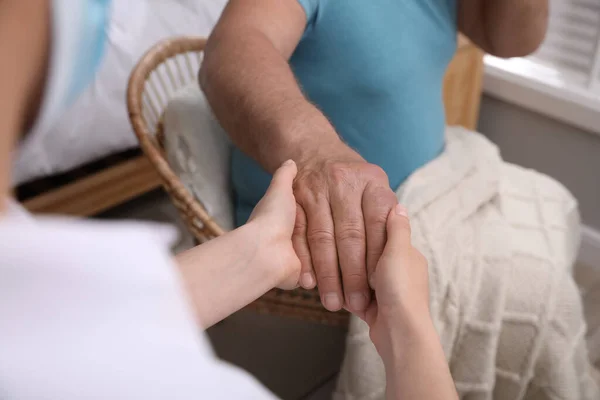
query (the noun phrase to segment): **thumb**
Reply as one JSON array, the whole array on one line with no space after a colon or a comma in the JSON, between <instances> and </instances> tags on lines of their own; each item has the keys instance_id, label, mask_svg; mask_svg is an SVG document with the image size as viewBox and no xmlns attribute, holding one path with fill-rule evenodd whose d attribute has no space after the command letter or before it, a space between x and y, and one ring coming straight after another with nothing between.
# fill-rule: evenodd
<instances>
[{"instance_id":1,"label":"thumb","mask_svg":"<svg viewBox=\"0 0 600 400\"><path fill-rule=\"evenodd\" d=\"M384 250L384 254L391 256L409 253L411 245L411 229L406 208L400 204L397 204L389 213L387 221L387 241Z\"/></svg>"},{"instance_id":2,"label":"thumb","mask_svg":"<svg viewBox=\"0 0 600 400\"><path fill-rule=\"evenodd\" d=\"M273 177L267 193L276 190L292 190L292 185L297 173L297 166L293 160L288 160L282 164L282 166L278 168Z\"/></svg>"}]
</instances>

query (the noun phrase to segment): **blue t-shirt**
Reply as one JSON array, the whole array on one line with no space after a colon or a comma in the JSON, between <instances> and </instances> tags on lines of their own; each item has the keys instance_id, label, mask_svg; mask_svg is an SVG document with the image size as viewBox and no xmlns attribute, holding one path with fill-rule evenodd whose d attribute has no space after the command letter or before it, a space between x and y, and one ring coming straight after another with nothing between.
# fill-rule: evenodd
<instances>
[{"instance_id":1,"label":"blue t-shirt","mask_svg":"<svg viewBox=\"0 0 600 400\"><path fill-rule=\"evenodd\" d=\"M298 0L306 12L307 22L305 33L290 60L290 65L304 93L329 119L343 140L369 162L381 166L388 175L392 188L397 188L411 173L437 156L443 150L445 118L442 90L445 71L456 49L456 0ZM236 149L232 157L232 180L237 199L237 223L244 223L268 186L271 176L251 159Z\"/></svg>"}]
</instances>

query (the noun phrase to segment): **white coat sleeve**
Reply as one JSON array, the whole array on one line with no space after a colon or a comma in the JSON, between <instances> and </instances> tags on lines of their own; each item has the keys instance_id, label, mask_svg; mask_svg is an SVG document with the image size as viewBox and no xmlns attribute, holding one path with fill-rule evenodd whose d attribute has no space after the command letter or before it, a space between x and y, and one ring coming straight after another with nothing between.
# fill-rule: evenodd
<instances>
[{"instance_id":1,"label":"white coat sleeve","mask_svg":"<svg viewBox=\"0 0 600 400\"><path fill-rule=\"evenodd\" d=\"M203 333L198 331L168 250L169 231L162 227L136 224L117 224L60 220L40 220L25 223L8 218L0 221L0 398L5 399L243 399L274 399L271 394L246 373L219 361L215 358Z\"/></svg>"}]
</instances>

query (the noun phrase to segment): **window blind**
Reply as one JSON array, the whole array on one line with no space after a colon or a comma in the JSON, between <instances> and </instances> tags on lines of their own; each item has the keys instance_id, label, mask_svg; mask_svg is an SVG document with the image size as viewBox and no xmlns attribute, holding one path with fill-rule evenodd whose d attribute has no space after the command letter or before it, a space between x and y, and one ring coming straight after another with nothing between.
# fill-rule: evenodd
<instances>
[{"instance_id":1,"label":"window blind","mask_svg":"<svg viewBox=\"0 0 600 400\"><path fill-rule=\"evenodd\" d=\"M550 15L547 36L537 52L528 58L551 68L560 76L561 80L568 84L600 96L600 0L550 0Z\"/></svg>"}]
</instances>

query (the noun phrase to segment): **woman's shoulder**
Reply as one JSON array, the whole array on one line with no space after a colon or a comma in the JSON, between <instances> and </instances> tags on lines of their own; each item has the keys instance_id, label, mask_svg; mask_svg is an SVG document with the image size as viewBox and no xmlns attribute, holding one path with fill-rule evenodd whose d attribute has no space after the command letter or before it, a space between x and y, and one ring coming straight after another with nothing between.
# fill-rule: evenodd
<instances>
[{"instance_id":1,"label":"woman's shoulder","mask_svg":"<svg viewBox=\"0 0 600 400\"><path fill-rule=\"evenodd\" d=\"M48 267L59 265L64 268L68 265L104 265L107 269L116 264L129 264L130 268L141 263L156 262L171 263L170 248L177 236L175 229L167 225L141 222L113 222L46 216L38 217L27 214L21 211L13 212L7 216L0 218L0 253L5 261L11 260L15 263L36 264L42 263Z\"/></svg>"}]
</instances>

